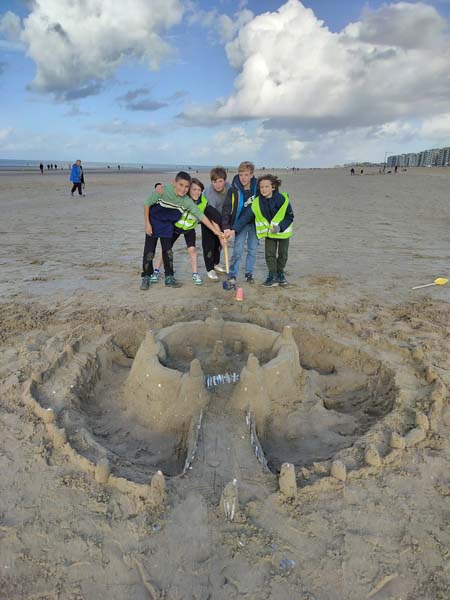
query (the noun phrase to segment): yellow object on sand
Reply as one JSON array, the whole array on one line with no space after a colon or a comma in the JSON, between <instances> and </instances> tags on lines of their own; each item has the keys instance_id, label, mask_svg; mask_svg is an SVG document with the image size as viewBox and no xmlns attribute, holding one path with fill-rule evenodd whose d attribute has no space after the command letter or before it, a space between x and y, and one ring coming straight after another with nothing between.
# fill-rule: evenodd
<instances>
[{"instance_id":1,"label":"yellow object on sand","mask_svg":"<svg viewBox=\"0 0 450 600\"><path fill-rule=\"evenodd\" d=\"M441 278L443 277L435 279L433 283L426 284L418 286L416 286L410 289L416 290L415 289L423 288L435 285L445 285L450 280L447 278Z\"/></svg>"}]
</instances>

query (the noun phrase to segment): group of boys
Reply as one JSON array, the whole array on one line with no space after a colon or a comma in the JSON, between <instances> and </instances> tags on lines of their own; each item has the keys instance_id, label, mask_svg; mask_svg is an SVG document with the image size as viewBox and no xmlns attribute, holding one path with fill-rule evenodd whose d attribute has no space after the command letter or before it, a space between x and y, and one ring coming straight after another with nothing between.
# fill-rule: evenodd
<instances>
[{"instance_id":1,"label":"group of boys","mask_svg":"<svg viewBox=\"0 0 450 600\"><path fill-rule=\"evenodd\" d=\"M175 240L183 233L189 246L185 223L189 222L193 229L200 220L202 227L202 240L203 254L208 278L219 281L218 273L225 273L225 269L220 263L221 246L233 237L233 228L257 194L257 181L254 175L254 164L248 161L241 163L231 185L226 181L227 175L225 168L217 167L210 171L211 184L196 204L188 194L191 183L190 174L183 172L178 173L173 184L164 186L156 183L155 190L146 201L144 207L145 229L146 233L141 280L141 289L146 290L159 279L159 272L153 265L158 238L160 239L165 275L165 285L171 287L180 287L174 276L172 248ZM254 222L249 222L242 227L234 237L234 246L227 280L224 284L225 289L232 289L235 285L244 251L247 245L247 253L245 261L245 278L248 283L254 283L254 271L259 240L258 239ZM203 283L197 272L192 274L194 283ZM205 207L211 208L209 214Z\"/></svg>"}]
</instances>

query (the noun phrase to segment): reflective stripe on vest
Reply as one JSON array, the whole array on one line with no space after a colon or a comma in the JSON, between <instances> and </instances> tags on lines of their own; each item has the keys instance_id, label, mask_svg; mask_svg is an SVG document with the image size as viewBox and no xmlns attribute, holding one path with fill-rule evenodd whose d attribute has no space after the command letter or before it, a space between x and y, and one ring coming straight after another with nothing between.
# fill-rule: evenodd
<instances>
[{"instance_id":1,"label":"reflective stripe on vest","mask_svg":"<svg viewBox=\"0 0 450 600\"><path fill-rule=\"evenodd\" d=\"M175 223L175 227L184 231L187 231L195 228L199 222L197 218L188 210L184 210L179 220ZM197 206L200 211L204 214L206 208L207 202L207 198L202 194L200 203Z\"/></svg>"},{"instance_id":2,"label":"reflective stripe on vest","mask_svg":"<svg viewBox=\"0 0 450 600\"><path fill-rule=\"evenodd\" d=\"M283 232L275 233L271 231L273 226L278 226L280 222L282 222L285 217L288 205L289 205L289 197L287 193L283 192L282 194L285 199L285 201L276 214L270 223L261 212L259 200L259 196L254 199L251 206L255 217L255 224L257 239L268 237L270 238L281 239L289 238L292 234L293 230L291 223Z\"/></svg>"}]
</instances>

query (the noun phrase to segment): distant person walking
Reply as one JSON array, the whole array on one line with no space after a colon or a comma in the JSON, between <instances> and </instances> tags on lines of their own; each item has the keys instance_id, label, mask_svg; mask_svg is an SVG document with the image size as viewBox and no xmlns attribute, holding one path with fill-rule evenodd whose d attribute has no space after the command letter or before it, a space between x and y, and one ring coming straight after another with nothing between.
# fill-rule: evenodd
<instances>
[{"instance_id":1,"label":"distant person walking","mask_svg":"<svg viewBox=\"0 0 450 600\"><path fill-rule=\"evenodd\" d=\"M82 190L82 181L83 173L81 165L81 160L77 160L72 166L70 176L70 180L73 185L71 191L71 196L75 195L74 194L75 190L78 190L78 194L81 196L83 195Z\"/></svg>"},{"instance_id":2,"label":"distant person walking","mask_svg":"<svg viewBox=\"0 0 450 600\"><path fill-rule=\"evenodd\" d=\"M42 176L43 175L44 167L44 166L41 162L39 166Z\"/></svg>"},{"instance_id":3,"label":"distant person walking","mask_svg":"<svg viewBox=\"0 0 450 600\"><path fill-rule=\"evenodd\" d=\"M81 174L81 181L82 187L83 193L85 188L85 183L84 172L83 168L80 164ZM84 193L83 195L85 195Z\"/></svg>"}]
</instances>

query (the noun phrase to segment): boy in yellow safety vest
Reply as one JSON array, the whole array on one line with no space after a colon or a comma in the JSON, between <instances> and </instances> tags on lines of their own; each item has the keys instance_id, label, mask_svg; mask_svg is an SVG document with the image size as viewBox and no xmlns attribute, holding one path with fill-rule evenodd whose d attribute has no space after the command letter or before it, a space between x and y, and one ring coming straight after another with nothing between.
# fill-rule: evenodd
<instances>
[{"instance_id":1,"label":"boy in yellow safety vest","mask_svg":"<svg viewBox=\"0 0 450 600\"><path fill-rule=\"evenodd\" d=\"M242 213L235 225L234 230L237 235L250 222L255 221L256 235L258 239L265 238L265 258L269 272L266 280L262 285L266 287L284 286L288 285L284 273L285 266L288 258L289 239L293 230L292 225L294 217L288 194L279 192L281 181L275 175L268 174L262 176L258 179L257 190L258 194L246 211Z\"/></svg>"},{"instance_id":2,"label":"boy in yellow safety vest","mask_svg":"<svg viewBox=\"0 0 450 600\"><path fill-rule=\"evenodd\" d=\"M198 264L196 246L196 233L195 229L200 222L188 209L183 212L181 216L174 224L174 230L172 240L172 246L181 235L185 235L184 236L192 267L192 279L194 284L198 285L202 285L203 281L198 271ZM205 188L202 182L197 178L192 178L189 190L189 196L193 201L197 207L211 222L217 228L216 230L220 232L221 215L218 211L209 205L207 199L203 194ZM159 279L160 268L163 261L161 253L155 260L156 265L154 271L153 282ZM206 226L204 230L202 228L202 239L204 235L204 231L210 231ZM216 235L212 232L211 237L218 239ZM157 191L161 192L161 187ZM218 242L220 247L220 239Z\"/></svg>"}]
</instances>

